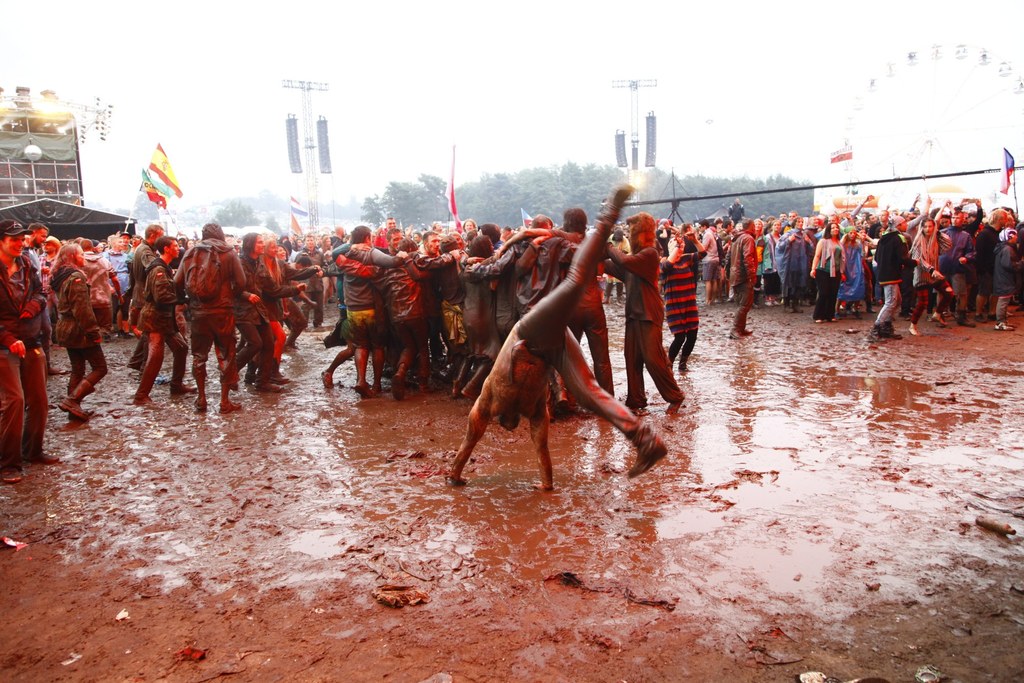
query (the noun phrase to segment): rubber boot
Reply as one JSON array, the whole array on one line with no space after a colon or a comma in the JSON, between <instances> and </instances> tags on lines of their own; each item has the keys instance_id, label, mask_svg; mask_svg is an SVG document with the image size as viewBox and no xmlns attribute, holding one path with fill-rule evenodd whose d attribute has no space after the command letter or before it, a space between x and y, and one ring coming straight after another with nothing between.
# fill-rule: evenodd
<instances>
[{"instance_id":1,"label":"rubber boot","mask_svg":"<svg viewBox=\"0 0 1024 683\"><path fill-rule=\"evenodd\" d=\"M82 379L77 385L73 391L61 401L58 407L63 411L68 413L70 417L84 422L89 420L93 413L82 409L80 403L83 398L94 391L93 385L87 380Z\"/></svg>"},{"instance_id":2,"label":"rubber boot","mask_svg":"<svg viewBox=\"0 0 1024 683\"><path fill-rule=\"evenodd\" d=\"M246 367L244 378L245 384L252 385L256 383L257 379L257 366L255 360L249 362Z\"/></svg>"},{"instance_id":3,"label":"rubber boot","mask_svg":"<svg viewBox=\"0 0 1024 683\"><path fill-rule=\"evenodd\" d=\"M466 382L470 368L470 362L467 356L460 356L456 362L455 371L453 374L451 395L452 399L461 397L462 389Z\"/></svg>"}]
</instances>

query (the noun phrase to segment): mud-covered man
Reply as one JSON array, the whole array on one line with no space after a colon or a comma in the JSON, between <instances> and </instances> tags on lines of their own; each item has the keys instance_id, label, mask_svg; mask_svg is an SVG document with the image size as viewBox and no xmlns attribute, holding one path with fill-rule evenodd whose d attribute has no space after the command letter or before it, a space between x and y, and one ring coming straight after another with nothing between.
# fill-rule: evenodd
<instances>
[{"instance_id":1,"label":"mud-covered man","mask_svg":"<svg viewBox=\"0 0 1024 683\"><path fill-rule=\"evenodd\" d=\"M493 417L506 429L514 429L522 417L528 418L541 469L540 489L553 489L552 467L548 447L548 370L553 367L562 375L568 387L584 407L610 422L630 439L637 449L637 457L628 474L633 477L645 472L666 454L666 447L654 431L599 386L578 343L566 326L572 312L578 304L588 283L596 277L597 265L603 256L612 227L632 188L625 187L617 191L600 217L596 229L582 243L573 260L566 279L519 321L508 336L470 413L468 429L448 477L449 484L463 485L462 472L473 450Z\"/></svg>"}]
</instances>

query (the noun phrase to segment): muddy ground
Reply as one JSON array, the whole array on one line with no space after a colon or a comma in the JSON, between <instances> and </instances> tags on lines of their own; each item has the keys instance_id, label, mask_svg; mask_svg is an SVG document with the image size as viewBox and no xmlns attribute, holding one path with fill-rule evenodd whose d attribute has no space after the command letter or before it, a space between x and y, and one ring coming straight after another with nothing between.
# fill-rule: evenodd
<instances>
[{"instance_id":1,"label":"muddy ground","mask_svg":"<svg viewBox=\"0 0 1024 683\"><path fill-rule=\"evenodd\" d=\"M464 432L470 402L436 394L359 401L350 364L338 370L336 389L324 391L317 374L333 355L309 332L283 364L294 384L281 398L241 390L242 413L196 415L189 397L169 397L165 386L153 390L159 410L131 406L135 375L124 368L131 342L115 341L105 347L113 370L86 404L99 412L87 426L74 426L55 408L65 379L53 377L47 450L64 460L59 466L31 466L23 483L0 488L0 534L29 545L0 551L4 681L425 681L789 681L802 672L819 670L842 680L871 676L907 682L926 664L961 682L1024 679L1024 582L1020 536L1003 537L974 525L981 514L1024 530L1021 407L1024 334L921 324L925 336L869 346L867 319L822 325L773 307L752 313L753 338L726 339L732 306L705 307L698 346L681 383L688 397L681 414L669 418L651 383L649 418L671 445L668 459L633 482L624 475L634 453L613 428L586 414L558 420L551 431L556 491L542 494L525 424L512 434L492 425L467 472L468 486L451 489L443 477ZM618 394L624 396L621 310L608 307ZM396 609L374 599L385 585L406 587L394 594L426 601Z\"/></svg>"}]
</instances>

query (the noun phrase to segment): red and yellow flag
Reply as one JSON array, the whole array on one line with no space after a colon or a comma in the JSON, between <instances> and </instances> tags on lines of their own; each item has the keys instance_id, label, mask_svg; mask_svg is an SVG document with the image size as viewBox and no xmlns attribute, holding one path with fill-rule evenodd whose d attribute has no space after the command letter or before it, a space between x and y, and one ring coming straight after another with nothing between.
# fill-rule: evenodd
<instances>
[{"instance_id":1,"label":"red and yellow flag","mask_svg":"<svg viewBox=\"0 0 1024 683\"><path fill-rule=\"evenodd\" d=\"M149 168L178 198L182 197L182 193L170 163L161 145L159 144L154 152Z\"/></svg>"}]
</instances>

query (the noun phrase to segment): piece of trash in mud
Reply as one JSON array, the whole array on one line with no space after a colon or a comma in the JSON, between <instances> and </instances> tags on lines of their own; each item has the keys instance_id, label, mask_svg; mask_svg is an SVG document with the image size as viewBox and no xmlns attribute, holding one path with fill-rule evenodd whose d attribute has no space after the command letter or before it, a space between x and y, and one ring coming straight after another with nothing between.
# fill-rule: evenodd
<instances>
[{"instance_id":1,"label":"piece of trash in mud","mask_svg":"<svg viewBox=\"0 0 1024 683\"><path fill-rule=\"evenodd\" d=\"M8 537L2 537L0 540L2 540L3 544L9 547L13 547L16 552L27 546L28 544L23 542L19 542L12 539Z\"/></svg>"},{"instance_id":2,"label":"piece of trash in mud","mask_svg":"<svg viewBox=\"0 0 1024 683\"><path fill-rule=\"evenodd\" d=\"M1011 585L1009 589L1010 591L1015 592L1019 594L1024 594L1024 587L1020 587L1016 585L1012 584Z\"/></svg>"},{"instance_id":3,"label":"piece of trash in mud","mask_svg":"<svg viewBox=\"0 0 1024 683\"><path fill-rule=\"evenodd\" d=\"M971 636L973 633L971 628L967 627L959 627L952 627L950 632L954 635L958 637L964 637Z\"/></svg>"},{"instance_id":4,"label":"piece of trash in mud","mask_svg":"<svg viewBox=\"0 0 1024 683\"><path fill-rule=\"evenodd\" d=\"M188 646L176 652L175 656L178 661L200 661L206 658L206 652L207 651L190 646Z\"/></svg>"},{"instance_id":5,"label":"piece of trash in mud","mask_svg":"<svg viewBox=\"0 0 1024 683\"><path fill-rule=\"evenodd\" d=\"M919 668L915 674L915 679L916 683L938 683L946 678L935 666L927 665Z\"/></svg>"},{"instance_id":6,"label":"piece of trash in mud","mask_svg":"<svg viewBox=\"0 0 1024 683\"><path fill-rule=\"evenodd\" d=\"M563 571L546 577L543 581L557 581L563 585L591 592L612 593L619 593L628 601L638 604L663 608L667 611L673 611L676 606L674 602L662 599L651 599L638 597L629 588L611 587L592 587L585 585L577 575L569 571Z\"/></svg>"},{"instance_id":7,"label":"piece of trash in mud","mask_svg":"<svg viewBox=\"0 0 1024 683\"><path fill-rule=\"evenodd\" d=\"M116 615L115 619L118 621L122 621L125 620L130 619L129 613L128 613L127 609L123 609Z\"/></svg>"},{"instance_id":8,"label":"piece of trash in mud","mask_svg":"<svg viewBox=\"0 0 1024 683\"><path fill-rule=\"evenodd\" d=\"M429 602L429 595L424 591L404 585L395 585L387 584L375 588L372 592L373 597L379 602L388 606L396 608L400 608L409 605L415 605Z\"/></svg>"},{"instance_id":9,"label":"piece of trash in mud","mask_svg":"<svg viewBox=\"0 0 1024 683\"><path fill-rule=\"evenodd\" d=\"M802 574L799 574L799 573L794 576L792 580L795 582L800 582L802 579Z\"/></svg>"},{"instance_id":10,"label":"piece of trash in mud","mask_svg":"<svg viewBox=\"0 0 1024 683\"><path fill-rule=\"evenodd\" d=\"M945 380L941 381L937 381L935 382L935 386L945 386L950 385L954 383L952 380Z\"/></svg>"},{"instance_id":11,"label":"piece of trash in mud","mask_svg":"<svg viewBox=\"0 0 1024 683\"><path fill-rule=\"evenodd\" d=\"M1017 532L1009 524L1001 523L986 517L977 517L975 522L978 526L998 534L1006 536L1015 535Z\"/></svg>"},{"instance_id":12,"label":"piece of trash in mud","mask_svg":"<svg viewBox=\"0 0 1024 683\"><path fill-rule=\"evenodd\" d=\"M859 331L853 328L849 328L845 330L846 335L847 334L857 334L858 332Z\"/></svg>"},{"instance_id":13,"label":"piece of trash in mud","mask_svg":"<svg viewBox=\"0 0 1024 683\"><path fill-rule=\"evenodd\" d=\"M454 679L451 675L445 672L441 672L419 682L420 683L452 683Z\"/></svg>"},{"instance_id":14,"label":"piece of trash in mud","mask_svg":"<svg viewBox=\"0 0 1024 683\"><path fill-rule=\"evenodd\" d=\"M797 679L800 683L841 683L838 679L828 676L821 672L806 672L799 675Z\"/></svg>"},{"instance_id":15,"label":"piece of trash in mud","mask_svg":"<svg viewBox=\"0 0 1024 683\"><path fill-rule=\"evenodd\" d=\"M82 658L81 654L74 652L69 653L69 658L60 663L64 666L68 666L75 663Z\"/></svg>"},{"instance_id":16,"label":"piece of trash in mud","mask_svg":"<svg viewBox=\"0 0 1024 683\"><path fill-rule=\"evenodd\" d=\"M880 590L881 585L878 581L873 583L869 583L865 584L867 590L871 592L876 592Z\"/></svg>"}]
</instances>

